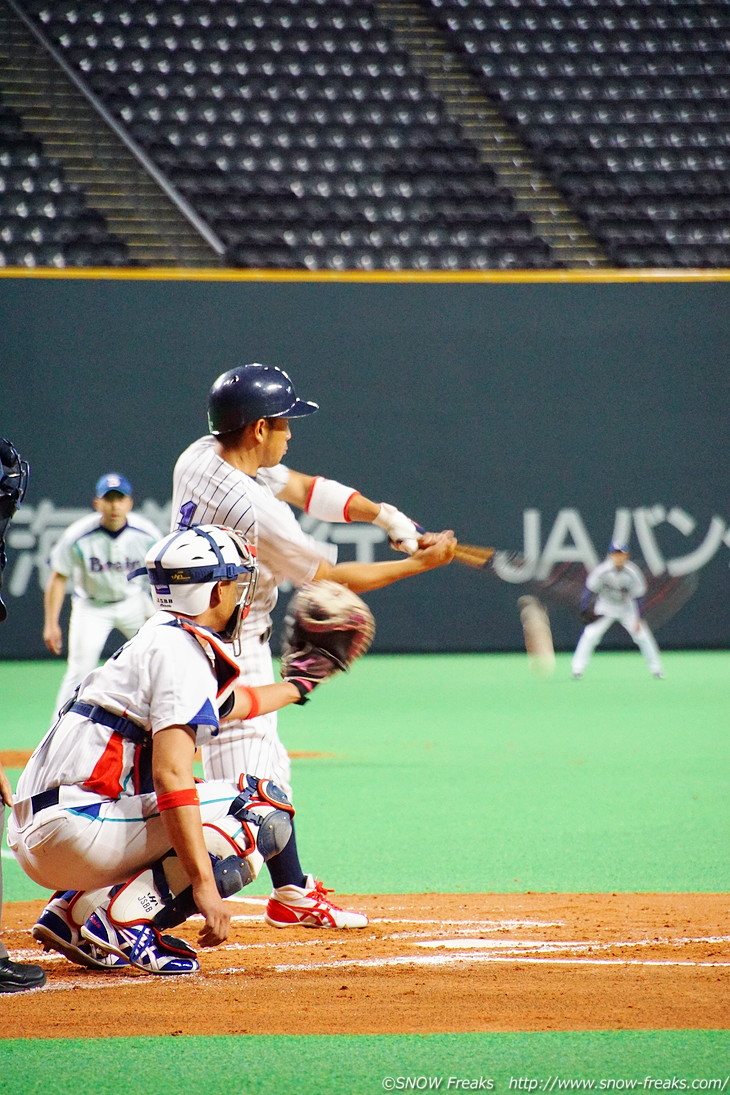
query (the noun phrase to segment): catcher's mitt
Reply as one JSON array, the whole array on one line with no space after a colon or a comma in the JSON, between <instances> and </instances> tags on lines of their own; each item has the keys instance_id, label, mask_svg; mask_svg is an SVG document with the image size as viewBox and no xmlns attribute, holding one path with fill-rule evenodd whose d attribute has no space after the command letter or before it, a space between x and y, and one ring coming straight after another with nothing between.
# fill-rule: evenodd
<instances>
[{"instance_id":1,"label":"catcher's mitt","mask_svg":"<svg viewBox=\"0 0 730 1095\"><path fill-rule=\"evenodd\" d=\"M347 671L355 660L364 654L371 645L375 630L374 618L368 606L355 594L342 584L327 580L321 580L306 584L295 593L288 605L281 638L281 677L299 688L301 698L298 703L304 703L312 689L319 683L340 671Z\"/></svg>"}]
</instances>

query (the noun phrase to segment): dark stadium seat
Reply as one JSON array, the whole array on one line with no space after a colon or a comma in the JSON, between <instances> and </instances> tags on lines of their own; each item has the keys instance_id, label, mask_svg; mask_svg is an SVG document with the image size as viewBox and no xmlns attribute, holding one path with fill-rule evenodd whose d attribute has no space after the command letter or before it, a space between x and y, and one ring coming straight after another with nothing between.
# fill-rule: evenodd
<instances>
[{"instance_id":1,"label":"dark stadium seat","mask_svg":"<svg viewBox=\"0 0 730 1095\"><path fill-rule=\"evenodd\" d=\"M382 227L380 268L406 268L410 258L421 268L457 268L460 247L466 268L514 265L516 249L524 248L524 261L554 261L527 218L516 213L511 195L497 186L491 173L378 18L376 6L365 0L275 0L219 0L215 3L180 0L23 0L26 8L110 110L207 221L226 237L229 260L241 264L338 268L348 247L358 250L357 263L373 264L377 248L361 233ZM444 247L428 242L443 236Z\"/></svg>"},{"instance_id":2,"label":"dark stadium seat","mask_svg":"<svg viewBox=\"0 0 730 1095\"><path fill-rule=\"evenodd\" d=\"M44 154L41 142L25 132L19 115L0 101L0 265L29 267L40 266L64 267L77 265L73 248L80 243L92 248L103 248L115 257L116 266L129 261L127 247L110 235L102 215L88 209L85 196L67 180L64 171L58 163Z\"/></svg>"},{"instance_id":3,"label":"dark stadium seat","mask_svg":"<svg viewBox=\"0 0 730 1095\"><path fill-rule=\"evenodd\" d=\"M715 197L725 210L730 200L730 10L725 3L676 0L666 4L645 0L428 0L430 11L453 48L496 101L547 174L604 245L617 265L711 265L726 258L725 242L709 226L703 232L695 216L698 202ZM648 209L651 203L671 203L673 224L687 224L685 233L656 235ZM706 206L711 223L719 204ZM627 206L627 220L616 211ZM649 220L645 230L636 216Z\"/></svg>"}]
</instances>

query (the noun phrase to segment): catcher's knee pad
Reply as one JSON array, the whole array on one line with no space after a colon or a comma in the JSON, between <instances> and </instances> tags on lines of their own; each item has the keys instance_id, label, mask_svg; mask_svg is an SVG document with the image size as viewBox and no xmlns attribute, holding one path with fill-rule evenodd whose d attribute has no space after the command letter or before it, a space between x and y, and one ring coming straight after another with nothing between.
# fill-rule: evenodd
<instances>
[{"instance_id":1,"label":"catcher's knee pad","mask_svg":"<svg viewBox=\"0 0 730 1095\"><path fill-rule=\"evenodd\" d=\"M230 806L227 820L237 825L235 841L257 875L263 864L283 849L289 841L292 829L291 820L294 810L284 792L269 780L243 774L239 781L240 793Z\"/></svg>"}]
</instances>

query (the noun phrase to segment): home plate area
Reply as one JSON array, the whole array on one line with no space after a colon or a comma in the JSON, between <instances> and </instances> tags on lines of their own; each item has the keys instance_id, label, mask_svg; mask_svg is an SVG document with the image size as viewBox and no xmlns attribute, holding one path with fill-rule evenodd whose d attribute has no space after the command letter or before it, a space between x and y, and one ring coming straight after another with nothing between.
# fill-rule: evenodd
<instances>
[{"instance_id":1,"label":"home plate area","mask_svg":"<svg viewBox=\"0 0 730 1095\"><path fill-rule=\"evenodd\" d=\"M719 894L432 894L361 896L332 895L336 902L368 913L368 928L349 931L271 928L263 922L265 898L233 898L233 928L225 945L199 952L201 973L179 977L157 977L129 968L104 974L74 966L57 954L44 954L28 933L43 904L11 903L4 908L4 938L13 958L40 963L49 975L45 989L3 998L4 1037L66 1037L150 1034L351 1034L612 1029L707 1029L727 1027L730 972L730 927L726 896ZM194 945L201 918L193 918L175 932Z\"/></svg>"}]
</instances>

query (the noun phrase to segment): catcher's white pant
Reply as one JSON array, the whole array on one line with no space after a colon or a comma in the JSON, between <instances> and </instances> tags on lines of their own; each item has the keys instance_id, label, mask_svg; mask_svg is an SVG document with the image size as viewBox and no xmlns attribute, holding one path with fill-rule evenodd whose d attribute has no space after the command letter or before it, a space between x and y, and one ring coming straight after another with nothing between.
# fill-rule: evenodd
<instances>
[{"instance_id":1,"label":"catcher's white pant","mask_svg":"<svg viewBox=\"0 0 730 1095\"><path fill-rule=\"evenodd\" d=\"M171 846L164 821L157 812L157 797L154 792L112 800L101 798L75 787L61 787L59 791L59 803L33 812L30 800L16 802L8 822L8 843L26 874L40 886L53 890L105 888L126 881L139 871L149 866L170 850ZM215 823L226 817L232 801L238 797L238 787L235 783L219 781L197 784L202 822Z\"/></svg>"},{"instance_id":2,"label":"catcher's white pant","mask_svg":"<svg viewBox=\"0 0 730 1095\"><path fill-rule=\"evenodd\" d=\"M155 610L151 600L145 593L140 591L119 602L100 604L74 597L72 603L68 632L68 664L57 695L55 711L60 709L86 675L97 667L105 644L110 633L116 628L128 639L133 637Z\"/></svg>"},{"instance_id":3,"label":"catcher's white pant","mask_svg":"<svg viewBox=\"0 0 730 1095\"><path fill-rule=\"evenodd\" d=\"M581 634L572 659L572 673L582 675L595 649L611 626L616 622L621 624L639 648L653 674L661 673L662 669L659 652L656 642L648 626L639 616L636 607L633 603L612 613L600 614L598 619L587 625Z\"/></svg>"},{"instance_id":4,"label":"catcher's white pant","mask_svg":"<svg viewBox=\"0 0 730 1095\"><path fill-rule=\"evenodd\" d=\"M205 780L237 780L241 772L253 772L259 778L267 778L274 782L292 802L290 758L278 735L276 713L272 712L250 720L225 722L225 730L215 739L200 748ZM262 643L258 637L245 637L238 663L241 668L241 683L252 687L275 683L271 650L268 642Z\"/></svg>"}]
</instances>

